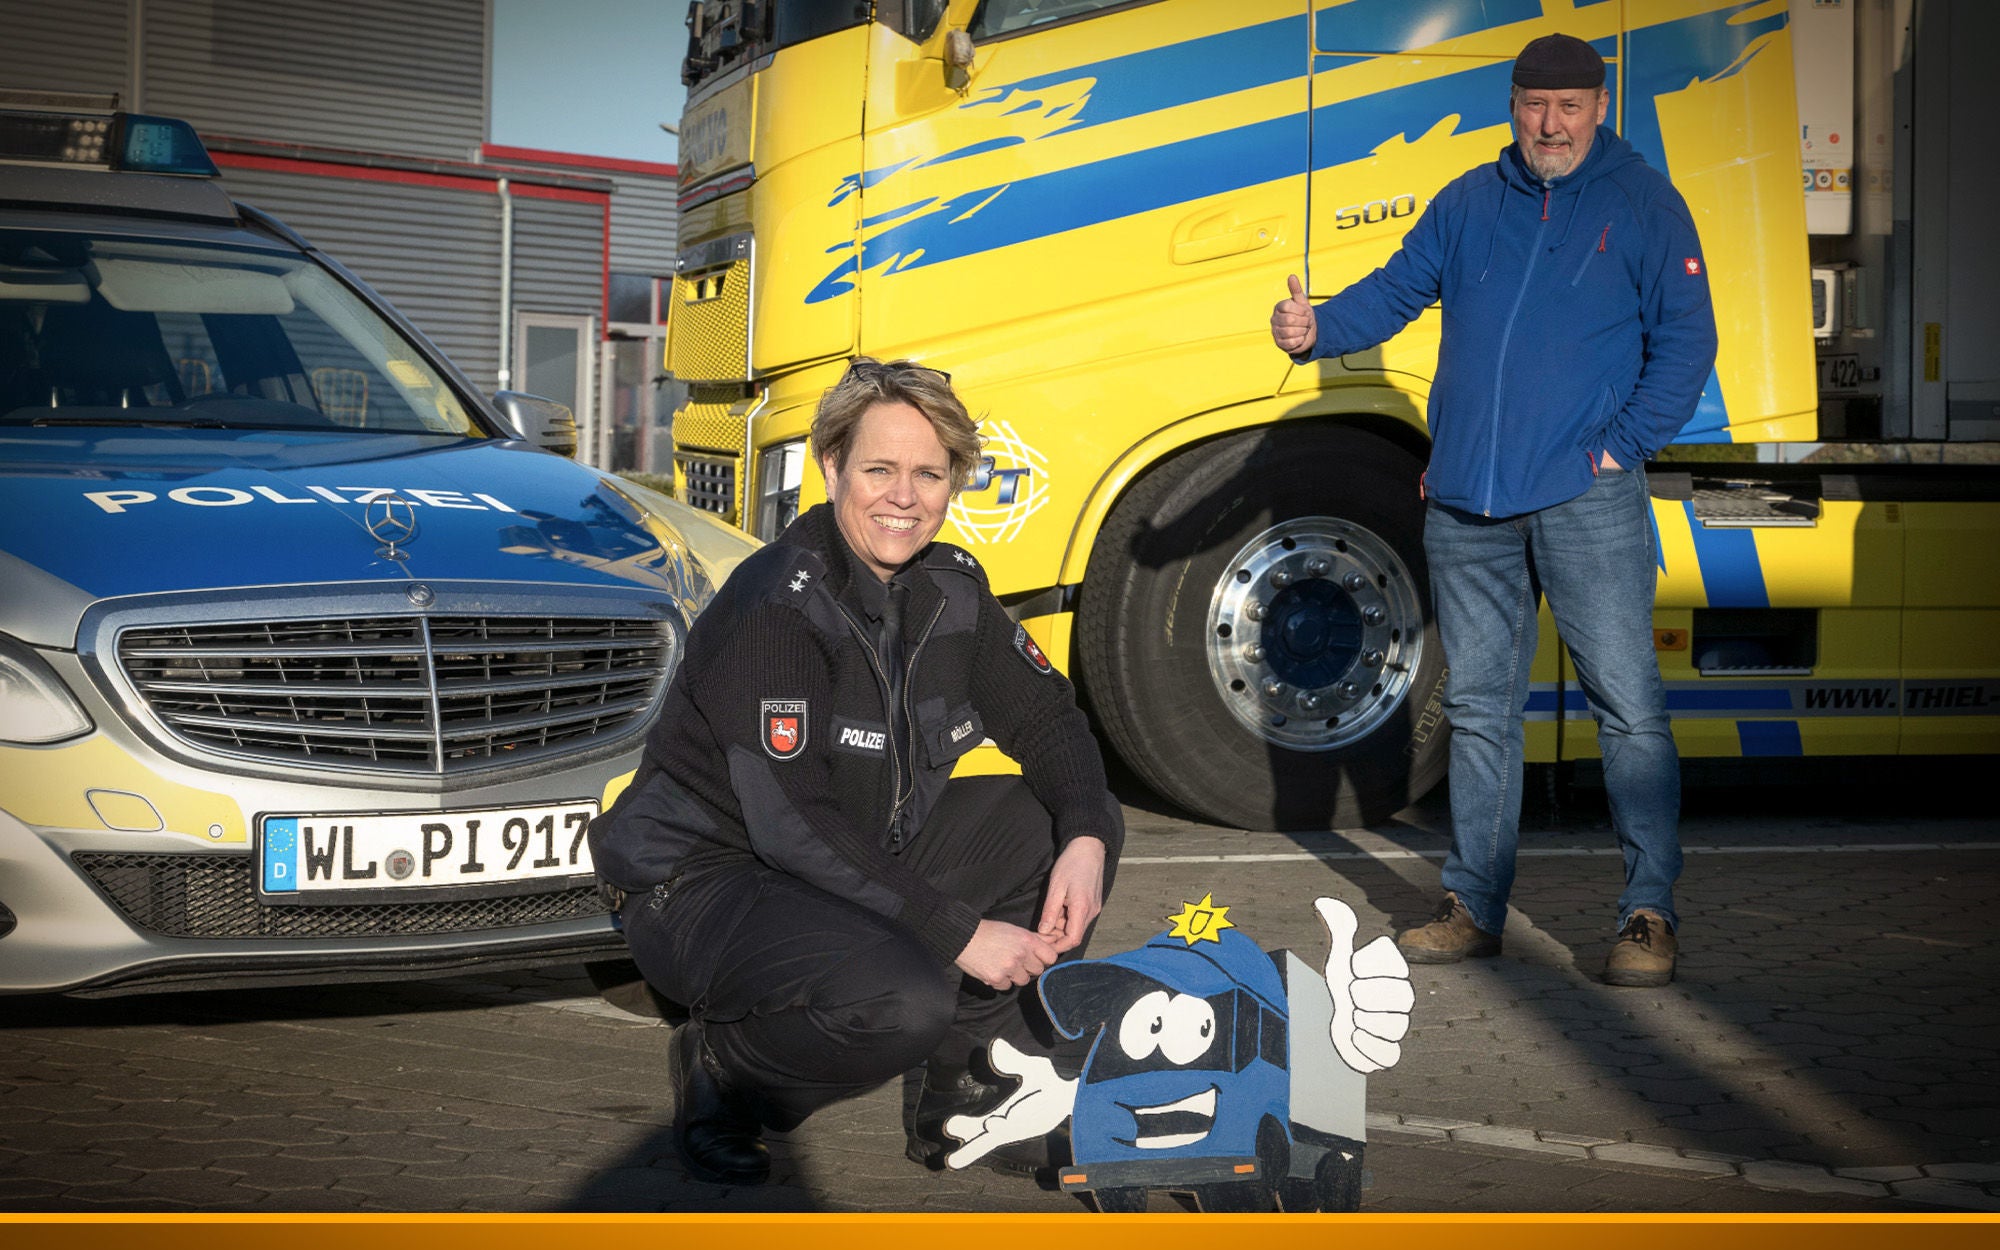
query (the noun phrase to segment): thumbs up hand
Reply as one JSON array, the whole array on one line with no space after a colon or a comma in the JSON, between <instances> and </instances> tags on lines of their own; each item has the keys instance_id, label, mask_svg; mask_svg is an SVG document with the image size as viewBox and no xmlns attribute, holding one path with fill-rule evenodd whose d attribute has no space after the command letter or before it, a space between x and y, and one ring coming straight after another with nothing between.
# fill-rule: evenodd
<instances>
[{"instance_id":1,"label":"thumbs up hand","mask_svg":"<svg viewBox=\"0 0 2000 1250\"><path fill-rule=\"evenodd\" d=\"M1279 348L1294 356L1305 353L1315 344L1317 337L1316 319L1297 275L1288 275L1289 296L1275 305L1271 318L1271 330L1274 341Z\"/></svg>"}]
</instances>

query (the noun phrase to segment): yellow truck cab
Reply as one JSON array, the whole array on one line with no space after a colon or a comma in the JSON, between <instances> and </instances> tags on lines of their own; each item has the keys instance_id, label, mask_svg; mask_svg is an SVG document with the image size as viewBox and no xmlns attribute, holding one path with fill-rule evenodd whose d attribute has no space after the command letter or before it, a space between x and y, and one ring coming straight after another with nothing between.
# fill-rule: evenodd
<instances>
[{"instance_id":1,"label":"yellow truck cab","mask_svg":"<svg viewBox=\"0 0 2000 1250\"><path fill-rule=\"evenodd\" d=\"M1989 354L2000 259L1947 167L1990 181L1969 102L1992 91L1967 49L1999 33L1993 8L1934 0L1830 6L1769 0L1648 0L1544 7L1538 0L1048 0L694 3L690 6L679 256L667 365L691 390L674 426L679 496L767 539L823 490L803 444L814 403L855 355L913 358L951 373L988 437L984 463L943 533L979 554L1002 598L1081 686L1108 741L1158 793L1207 818L1249 828L1326 827L1382 817L1427 791L1444 773L1443 673L1420 538L1426 406L1439 340L1435 308L1377 350L1298 367L1270 343L1266 318L1294 272L1322 299L1381 265L1441 185L1507 146L1510 61L1529 39L1561 30L1591 41L1609 63L1610 124L1681 189L1702 233L1723 347L1697 413L1651 474L1661 554L1656 638L1682 753L1691 756L1992 752L2000 743L2000 479L1976 458L2000 430ZM1552 624L1545 619L1529 704L1532 761L1591 759L1595 729Z\"/></svg>"}]
</instances>

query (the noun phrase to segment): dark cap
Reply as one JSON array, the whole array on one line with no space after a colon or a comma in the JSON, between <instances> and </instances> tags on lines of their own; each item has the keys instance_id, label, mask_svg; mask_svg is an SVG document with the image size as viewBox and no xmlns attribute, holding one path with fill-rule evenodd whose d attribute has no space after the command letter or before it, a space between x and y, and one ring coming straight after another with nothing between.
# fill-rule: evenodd
<instances>
[{"instance_id":1,"label":"dark cap","mask_svg":"<svg viewBox=\"0 0 2000 1250\"><path fill-rule=\"evenodd\" d=\"M1515 86L1528 89L1558 90L1600 88L1605 82L1605 64L1599 53L1583 40L1564 34L1552 34L1535 39L1524 47L1514 62L1512 81Z\"/></svg>"}]
</instances>

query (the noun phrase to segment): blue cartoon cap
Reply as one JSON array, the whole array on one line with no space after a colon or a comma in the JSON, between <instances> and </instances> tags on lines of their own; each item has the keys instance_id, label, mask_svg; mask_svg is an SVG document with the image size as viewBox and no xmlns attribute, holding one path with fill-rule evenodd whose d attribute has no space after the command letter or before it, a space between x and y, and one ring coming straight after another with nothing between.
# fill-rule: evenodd
<instances>
[{"instance_id":1,"label":"blue cartoon cap","mask_svg":"<svg viewBox=\"0 0 2000 1250\"><path fill-rule=\"evenodd\" d=\"M1282 1014L1286 1003L1284 988L1269 954L1232 928L1192 942L1166 931L1135 949L1099 959L1071 961L1054 965L1041 974L1039 992L1051 1020L1064 1035L1072 1039L1113 1016L1145 990L1134 983L1140 978L1176 992L1209 998L1235 988L1249 990Z\"/></svg>"}]
</instances>

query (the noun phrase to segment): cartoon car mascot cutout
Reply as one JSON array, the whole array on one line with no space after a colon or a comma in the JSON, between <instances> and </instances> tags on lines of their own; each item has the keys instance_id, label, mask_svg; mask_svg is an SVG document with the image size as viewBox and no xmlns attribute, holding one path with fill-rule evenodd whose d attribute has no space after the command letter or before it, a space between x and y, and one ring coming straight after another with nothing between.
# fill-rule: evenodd
<instances>
[{"instance_id":1,"label":"cartoon car mascot cutout","mask_svg":"<svg viewBox=\"0 0 2000 1250\"><path fill-rule=\"evenodd\" d=\"M1266 953L1238 930L1210 895L1169 917L1172 927L1133 951L1052 966L1040 977L1039 990L1052 1022L1070 1040L1096 1035L1079 1076L1065 1079L1046 1057L1027 1055L1002 1039L991 1043L989 1060L996 1073L1020 1078L1020 1088L983 1116L955 1116L944 1127L963 1144L946 1158L951 1167L965 1167L1000 1145L1046 1134L1069 1119L1073 1163L1059 1172L1063 1189L1090 1192L1102 1211L1144 1211L1150 1189L1188 1192L1204 1211L1356 1210L1360 1199L1367 1074L1396 1064L1414 1000L1407 963L1386 934L1355 951L1356 917L1349 905L1323 896L1315 905L1332 945L1322 972L1289 951Z\"/></svg>"}]
</instances>

